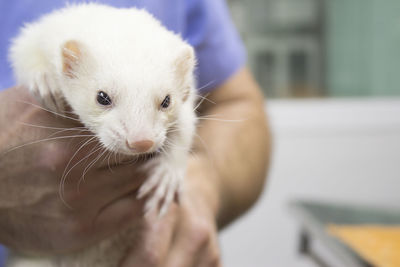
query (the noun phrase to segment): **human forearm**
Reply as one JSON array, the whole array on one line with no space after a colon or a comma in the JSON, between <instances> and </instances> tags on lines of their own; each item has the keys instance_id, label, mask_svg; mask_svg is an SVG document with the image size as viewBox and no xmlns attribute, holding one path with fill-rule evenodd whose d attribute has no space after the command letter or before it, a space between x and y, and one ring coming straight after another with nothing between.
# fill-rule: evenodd
<instances>
[{"instance_id":1,"label":"human forearm","mask_svg":"<svg viewBox=\"0 0 400 267\"><path fill-rule=\"evenodd\" d=\"M202 105L198 130L198 137L195 142L195 149L196 161L205 165L201 168L208 169L210 175L203 179L208 179L207 184L216 189L217 199L213 202L218 222L218 226L222 227L249 208L255 202L262 190L268 166L270 150L270 135L264 111L264 103L263 98L256 84L253 80L247 69L242 69L220 88L206 97L211 101L205 100Z\"/></svg>"}]
</instances>

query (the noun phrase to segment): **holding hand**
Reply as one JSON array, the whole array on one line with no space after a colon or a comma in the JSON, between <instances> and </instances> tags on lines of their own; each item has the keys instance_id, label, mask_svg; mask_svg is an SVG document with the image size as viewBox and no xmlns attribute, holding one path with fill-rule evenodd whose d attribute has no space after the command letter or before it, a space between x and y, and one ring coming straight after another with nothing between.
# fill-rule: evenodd
<instances>
[{"instance_id":1,"label":"holding hand","mask_svg":"<svg viewBox=\"0 0 400 267\"><path fill-rule=\"evenodd\" d=\"M61 252L76 250L100 240L117 232L131 224L133 219L142 217L142 203L136 199L135 192L143 182L144 175L135 171L135 164L115 164L119 159L100 159L91 167L91 171L83 175L89 163L95 160L102 150L96 151L97 143L93 142L89 143L90 133L82 129L74 120L57 117L41 109L27 91L21 88L14 88L0 92L0 243L20 251L34 252L38 253ZM89 153L94 154L82 161ZM65 136L74 136L76 137L62 138ZM45 139L49 141L36 142Z\"/></svg>"},{"instance_id":2,"label":"holding hand","mask_svg":"<svg viewBox=\"0 0 400 267\"><path fill-rule=\"evenodd\" d=\"M137 199L136 192L147 176L134 169L141 164L113 164L115 159L99 160L83 178L86 166L100 154L98 153L72 168L65 180L61 181L67 165L71 167L94 151L97 143L89 144L79 149L88 139L87 137L55 138L56 137L85 135L89 133L61 130L78 127L74 121L58 117L37 107L35 101L24 89L14 88L0 93L1 111L0 123L3 130L0 134L0 184L0 242L14 249L37 254L64 253L81 249L116 233L129 226L138 229L136 241L121 264L122 267L139 266L163 266L167 267L206 266L220 266L216 221L217 199L215 188L208 182L214 180L212 170L205 168L198 159L190 158L184 192L179 205L173 204L167 213L160 218L156 210L147 216L143 216L143 201ZM63 199L60 195L60 183L64 183ZM59 130L62 134L52 135ZM36 142L45 139L49 141Z\"/></svg>"},{"instance_id":3,"label":"holding hand","mask_svg":"<svg viewBox=\"0 0 400 267\"><path fill-rule=\"evenodd\" d=\"M216 196L215 188L209 182L212 178L213 172L200 166L199 161L192 160L189 165L188 172L185 182L185 188L182 201L179 205L173 204L166 215L159 219L155 212L143 219L143 229L138 235L137 241L122 263L121 267L217 267L221 266L216 223L215 217L216 208ZM204 179L204 175L207 175L207 179Z\"/></svg>"}]
</instances>

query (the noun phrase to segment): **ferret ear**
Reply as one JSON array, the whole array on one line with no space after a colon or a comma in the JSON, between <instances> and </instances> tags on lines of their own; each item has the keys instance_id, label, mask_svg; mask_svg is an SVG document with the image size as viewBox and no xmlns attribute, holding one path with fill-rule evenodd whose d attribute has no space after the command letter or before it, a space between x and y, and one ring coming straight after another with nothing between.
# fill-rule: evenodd
<instances>
[{"instance_id":1,"label":"ferret ear","mask_svg":"<svg viewBox=\"0 0 400 267\"><path fill-rule=\"evenodd\" d=\"M194 51L192 47L187 45L180 53L178 57L175 62L176 74L177 78L183 81L193 72L195 64L195 58Z\"/></svg>"},{"instance_id":2,"label":"ferret ear","mask_svg":"<svg viewBox=\"0 0 400 267\"><path fill-rule=\"evenodd\" d=\"M175 62L176 77L181 86L184 86L183 99L183 101L186 101L190 93L190 88L187 82L190 78L194 70L195 64L196 64L195 57L194 49L190 46L186 45L179 55Z\"/></svg>"},{"instance_id":3,"label":"ferret ear","mask_svg":"<svg viewBox=\"0 0 400 267\"><path fill-rule=\"evenodd\" d=\"M80 62L82 57L82 48L80 44L76 41L75 40L71 40L66 42L65 42L62 48L62 55L63 73L67 76L71 78L76 78L76 68Z\"/></svg>"}]
</instances>

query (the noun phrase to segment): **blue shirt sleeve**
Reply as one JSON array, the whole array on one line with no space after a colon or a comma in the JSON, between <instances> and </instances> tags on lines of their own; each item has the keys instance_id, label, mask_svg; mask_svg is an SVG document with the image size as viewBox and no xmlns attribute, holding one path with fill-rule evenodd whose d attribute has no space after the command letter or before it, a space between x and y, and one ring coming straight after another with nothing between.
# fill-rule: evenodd
<instances>
[{"instance_id":1,"label":"blue shirt sleeve","mask_svg":"<svg viewBox=\"0 0 400 267\"><path fill-rule=\"evenodd\" d=\"M6 257L6 251L4 247L0 246L0 267L3 266L4 266Z\"/></svg>"},{"instance_id":2,"label":"blue shirt sleeve","mask_svg":"<svg viewBox=\"0 0 400 267\"><path fill-rule=\"evenodd\" d=\"M246 53L242 42L231 20L226 4L224 0L187 0L186 24L183 35L191 45L195 47L198 62L197 69L198 88L203 92L210 91L224 82L236 72L241 67L245 64Z\"/></svg>"}]
</instances>

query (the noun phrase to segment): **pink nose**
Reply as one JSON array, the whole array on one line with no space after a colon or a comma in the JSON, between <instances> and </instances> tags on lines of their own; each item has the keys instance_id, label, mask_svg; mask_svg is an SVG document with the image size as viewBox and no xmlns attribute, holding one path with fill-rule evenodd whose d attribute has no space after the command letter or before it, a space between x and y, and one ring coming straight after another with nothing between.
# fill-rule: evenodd
<instances>
[{"instance_id":1,"label":"pink nose","mask_svg":"<svg viewBox=\"0 0 400 267\"><path fill-rule=\"evenodd\" d=\"M148 151L154 144L154 142L150 140L140 140L142 141L138 141L130 143L128 141L126 142L128 147L136 152L143 153Z\"/></svg>"}]
</instances>

